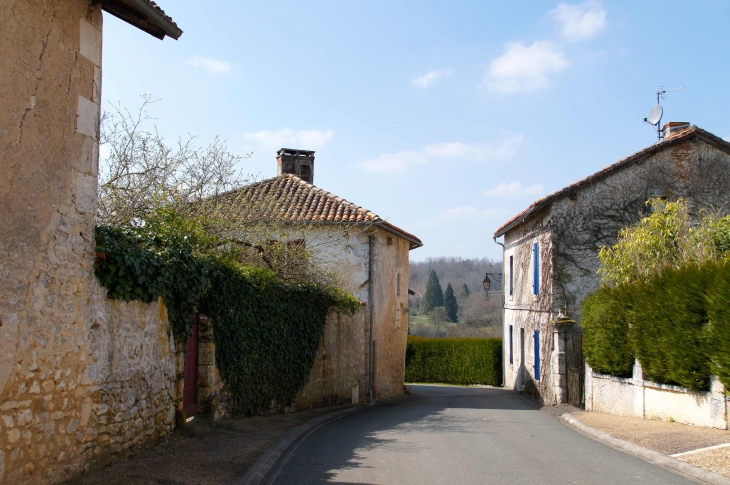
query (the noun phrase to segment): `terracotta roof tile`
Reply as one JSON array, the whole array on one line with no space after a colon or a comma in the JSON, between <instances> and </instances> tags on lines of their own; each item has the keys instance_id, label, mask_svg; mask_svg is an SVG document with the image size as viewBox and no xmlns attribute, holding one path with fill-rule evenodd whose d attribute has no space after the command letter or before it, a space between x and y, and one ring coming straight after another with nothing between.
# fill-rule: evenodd
<instances>
[{"instance_id":1,"label":"terracotta roof tile","mask_svg":"<svg viewBox=\"0 0 730 485\"><path fill-rule=\"evenodd\" d=\"M730 143L698 127L693 125L688 128L679 132L668 139L664 140L631 155L589 176L532 203L529 207L512 218L495 231L494 238L499 237L505 234L509 230L525 221L538 211L548 206L553 202L567 195L572 191L601 180L615 172L669 147L680 144L689 139L696 136L730 154Z\"/></svg>"},{"instance_id":2,"label":"terracotta roof tile","mask_svg":"<svg viewBox=\"0 0 730 485\"><path fill-rule=\"evenodd\" d=\"M222 195L227 202L221 206L226 214L236 216L246 220L259 219L274 221L309 222L354 223L376 224L411 241L413 247L421 247L422 243L419 238L382 219L373 212L317 187L293 175L284 175L261 181ZM256 215L249 213L252 209L252 203L256 205Z\"/></svg>"}]
</instances>

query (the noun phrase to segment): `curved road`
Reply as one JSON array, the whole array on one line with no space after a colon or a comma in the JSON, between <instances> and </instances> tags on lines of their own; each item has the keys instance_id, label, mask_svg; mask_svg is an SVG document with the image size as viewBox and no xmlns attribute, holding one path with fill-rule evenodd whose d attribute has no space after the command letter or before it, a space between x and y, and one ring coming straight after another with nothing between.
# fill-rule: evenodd
<instances>
[{"instance_id":1,"label":"curved road","mask_svg":"<svg viewBox=\"0 0 730 485\"><path fill-rule=\"evenodd\" d=\"M595 484L689 484L694 482L594 441L561 423L555 416L575 409L564 406L540 409L531 401L505 389L413 385L414 395L400 397L331 422L308 436L297 448L272 482L278 485L332 483L339 484Z\"/></svg>"}]
</instances>

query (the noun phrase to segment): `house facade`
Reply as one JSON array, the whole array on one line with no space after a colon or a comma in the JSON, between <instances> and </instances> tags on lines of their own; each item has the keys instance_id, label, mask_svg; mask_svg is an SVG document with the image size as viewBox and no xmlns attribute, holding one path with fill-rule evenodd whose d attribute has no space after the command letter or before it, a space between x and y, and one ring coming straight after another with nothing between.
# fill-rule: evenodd
<instances>
[{"instance_id":1,"label":"house facade","mask_svg":"<svg viewBox=\"0 0 730 485\"><path fill-rule=\"evenodd\" d=\"M366 402L403 393L408 325L408 306L409 252L423 245L420 239L390 223L368 210L313 185L314 175L314 151L280 149L277 155L278 176L224 195L230 216L248 219L251 226L262 220L271 225L271 237L290 244L301 244L310 250L315 264L326 266L337 273L341 282L361 303L360 310L353 316L335 313L329 317L309 382L296 398L297 407L302 408L347 402ZM259 207L255 216L250 215L252 206Z\"/></svg>"},{"instance_id":2,"label":"house facade","mask_svg":"<svg viewBox=\"0 0 730 485\"><path fill-rule=\"evenodd\" d=\"M0 7L0 47L4 53L0 58L0 163L3 175L0 179L0 337L0 483L58 483L127 455L170 432L176 420L176 352L167 328L166 313L160 304L121 303L108 300L93 274L100 107L101 97L103 12L108 12L159 38L177 38L183 33L161 9L148 0L9 2Z\"/></svg>"},{"instance_id":3,"label":"house facade","mask_svg":"<svg viewBox=\"0 0 730 485\"><path fill-rule=\"evenodd\" d=\"M664 127L665 139L536 202L495 231L494 238L504 237L504 363L506 387L521 390L548 404L570 403L591 408L603 398L592 384L592 371L584 364L582 355L581 306L585 297L600 287L598 248L614 244L621 229L636 222L648 214L647 200L651 198L686 199L694 214L703 209L725 214L730 208L730 144L706 131L686 123L669 123Z\"/></svg>"}]
</instances>

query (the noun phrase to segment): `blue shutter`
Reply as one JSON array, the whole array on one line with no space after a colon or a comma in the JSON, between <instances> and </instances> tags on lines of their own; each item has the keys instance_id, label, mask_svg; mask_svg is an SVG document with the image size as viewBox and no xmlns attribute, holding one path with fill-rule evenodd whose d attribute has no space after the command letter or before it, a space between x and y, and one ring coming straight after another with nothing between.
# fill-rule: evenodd
<instances>
[{"instance_id":1,"label":"blue shutter","mask_svg":"<svg viewBox=\"0 0 730 485\"><path fill-rule=\"evenodd\" d=\"M514 288L513 267L513 256L510 256L509 261L509 294L512 295L514 294Z\"/></svg>"},{"instance_id":2,"label":"blue shutter","mask_svg":"<svg viewBox=\"0 0 730 485\"><path fill-rule=\"evenodd\" d=\"M538 295L540 290L539 283L540 270L539 251L539 244L535 243L533 246L533 263L534 268L533 281L533 285L534 295Z\"/></svg>"},{"instance_id":3,"label":"blue shutter","mask_svg":"<svg viewBox=\"0 0 730 485\"><path fill-rule=\"evenodd\" d=\"M534 371L535 379L539 381L540 379L540 352L539 331L535 329L534 334L534 350L535 360L534 358L535 366Z\"/></svg>"},{"instance_id":4,"label":"blue shutter","mask_svg":"<svg viewBox=\"0 0 730 485\"><path fill-rule=\"evenodd\" d=\"M513 327L511 324L509 327L509 363L513 365Z\"/></svg>"}]
</instances>

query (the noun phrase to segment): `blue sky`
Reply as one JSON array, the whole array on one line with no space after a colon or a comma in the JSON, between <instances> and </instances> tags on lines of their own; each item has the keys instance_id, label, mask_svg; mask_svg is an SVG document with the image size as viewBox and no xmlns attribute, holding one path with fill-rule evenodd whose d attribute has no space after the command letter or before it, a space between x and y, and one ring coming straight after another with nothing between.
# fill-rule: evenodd
<instances>
[{"instance_id":1,"label":"blue sky","mask_svg":"<svg viewBox=\"0 0 730 485\"><path fill-rule=\"evenodd\" d=\"M410 253L413 260L442 256L501 258L501 248L492 242L493 230L534 201L655 142L655 132L641 121L653 106L656 88L686 86L663 100L665 121L688 121L725 138L730 138L730 65L728 61L730 8L729 0L642 2L633 1L566 3L555 2L271 1L267 2L160 0L161 5L185 32L179 41L160 41L105 14L103 102L136 108L143 93L160 100L149 110L159 130L171 140L190 132L204 144L219 136L235 154L254 153L241 165L244 171L264 178L276 175L275 151L282 147L316 150L314 184L367 208L424 240L424 247Z\"/></svg>"}]
</instances>

